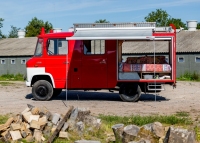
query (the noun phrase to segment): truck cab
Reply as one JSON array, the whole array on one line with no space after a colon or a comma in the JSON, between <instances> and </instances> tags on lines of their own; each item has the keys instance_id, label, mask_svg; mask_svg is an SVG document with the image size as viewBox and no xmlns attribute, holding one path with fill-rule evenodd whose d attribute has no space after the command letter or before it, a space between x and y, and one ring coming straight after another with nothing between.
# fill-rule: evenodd
<instances>
[{"instance_id":1,"label":"truck cab","mask_svg":"<svg viewBox=\"0 0 200 143\"><path fill-rule=\"evenodd\" d=\"M120 23L116 24L74 24L74 32L45 33L43 28L39 34L34 55L26 64L27 70L27 77L26 86L31 87L33 96L36 100L49 100L53 97L59 95L63 89L74 90L99 90L103 89L114 90L119 90L119 95L123 101L133 102L138 100L142 91L146 91L146 89L150 83L154 83L155 81L160 84L163 83L168 83L172 84L175 83L175 54L175 36L174 32L168 30L159 32L153 31L155 28L154 23L131 23ZM149 71L132 70L134 66L142 67L150 66L144 63L130 63L127 57L126 62L122 61L122 55L123 43L128 42L149 41L154 41L156 40L163 40L168 41L169 48L168 46L171 70L167 72ZM156 76L155 74L159 75L166 74L171 78L168 79L145 79L144 76L148 74ZM131 67L127 73L126 66ZM153 66L157 66L155 62Z\"/></svg>"}]
</instances>

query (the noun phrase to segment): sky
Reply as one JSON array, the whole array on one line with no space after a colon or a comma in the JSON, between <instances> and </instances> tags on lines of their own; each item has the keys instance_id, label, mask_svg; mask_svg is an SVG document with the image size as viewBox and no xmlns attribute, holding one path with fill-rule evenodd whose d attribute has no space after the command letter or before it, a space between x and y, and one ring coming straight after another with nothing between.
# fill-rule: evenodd
<instances>
[{"instance_id":1,"label":"sky","mask_svg":"<svg viewBox=\"0 0 200 143\"><path fill-rule=\"evenodd\" d=\"M73 26L74 23L92 23L100 19L105 19L111 23L124 22L145 22L144 17L153 11L156 11L156 9L160 9L164 10L173 18L177 18L181 19L185 23L189 20L196 20L200 23L200 0L17 0L0 0L0 18L4 19L3 23L3 27L1 29L2 33L7 35L11 29L11 25L21 29L24 29L32 18L36 17L41 20L51 22L54 28L62 28L62 31L68 31L69 28Z\"/></svg>"}]
</instances>

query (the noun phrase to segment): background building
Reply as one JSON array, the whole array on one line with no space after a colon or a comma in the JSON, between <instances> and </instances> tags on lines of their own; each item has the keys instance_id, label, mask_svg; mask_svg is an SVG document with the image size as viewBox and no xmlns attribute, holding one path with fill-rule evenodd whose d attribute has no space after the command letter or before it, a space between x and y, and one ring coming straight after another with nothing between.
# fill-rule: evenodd
<instances>
[{"instance_id":1,"label":"background building","mask_svg":"<svg viewBox=\"0 0 200 143\"><path fill-rule=\"evenodd\" d=\"M30 38L13 38L1 39L0 42L0 75L5 74L16 74L20 73L21 74L26 74L26 64L27 60L33 56L37 40L37 37L32 37Z\"/></svg>"}]
</instances>

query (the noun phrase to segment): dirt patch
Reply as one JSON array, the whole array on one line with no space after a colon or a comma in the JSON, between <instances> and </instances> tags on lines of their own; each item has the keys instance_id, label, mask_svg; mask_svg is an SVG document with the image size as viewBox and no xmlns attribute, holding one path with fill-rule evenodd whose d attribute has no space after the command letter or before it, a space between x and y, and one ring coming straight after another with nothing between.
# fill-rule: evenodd
<instances>
[{"instance_id":1,"label":"dirt patch","mask_svg":"<svg viewBox=\"0 0 200 143\"><path fill-rule=\"evenodd\" d=\"M124 102L120 99L117 92L111 93L107 91L86 91L88 92L80 91L63 91L58 97L54 98L50 101L37 101L33 99L31 92L31 88L25 86L25 82L11 82L15 84L8 84L5 86L0 85L0 114L15 113L19 113L29 104L39 107L44 106L52 112L58 112L63 114L67 111L68 107L65 107L72 105L75 107L89 108L92 114L97 115L101 114L112 115L118 115L123 116L136 114L143 115L157 114L162 115L167 115L178 112L189 112L192 116L196 118L199 116L200 106L200 82L187 82L177 81L177 88L173 89L173 87L169 85L165 85L165 90L155 94L156 93L143 94L138 102L134 103Z\"/></svg>"}]
</instances>

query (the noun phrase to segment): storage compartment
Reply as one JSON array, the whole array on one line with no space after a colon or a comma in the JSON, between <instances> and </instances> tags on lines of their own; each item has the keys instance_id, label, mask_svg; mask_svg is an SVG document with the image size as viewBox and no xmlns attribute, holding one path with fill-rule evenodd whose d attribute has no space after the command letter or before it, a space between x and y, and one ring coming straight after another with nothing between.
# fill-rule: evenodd
<instances>
[{"instance_id":1,"label":"storage compartment","mask_svg":"<svg viewBox=\"0 0 200 143\"><path fill-rule=\"evenodd\" d=\"M151 80L156 80L160 82L166 81L173 80L173 76L172 76L175 71L176 70L172 70L174 58L174 54L172 53L176 51L174 49L173 51L172 39L159 39L158 37L158 42L156 38L155 40L156 42L135 40L123 40L125 41L119 40L118 43L118 80L138 80L144 83L146 79L148 83ZM139 77L139 78L137 76L137 78L130 73L137 73ZM153 44L155 49L151 48ZM124 55L121 53L125 53Z\"/></svg>"}]
</instances>

